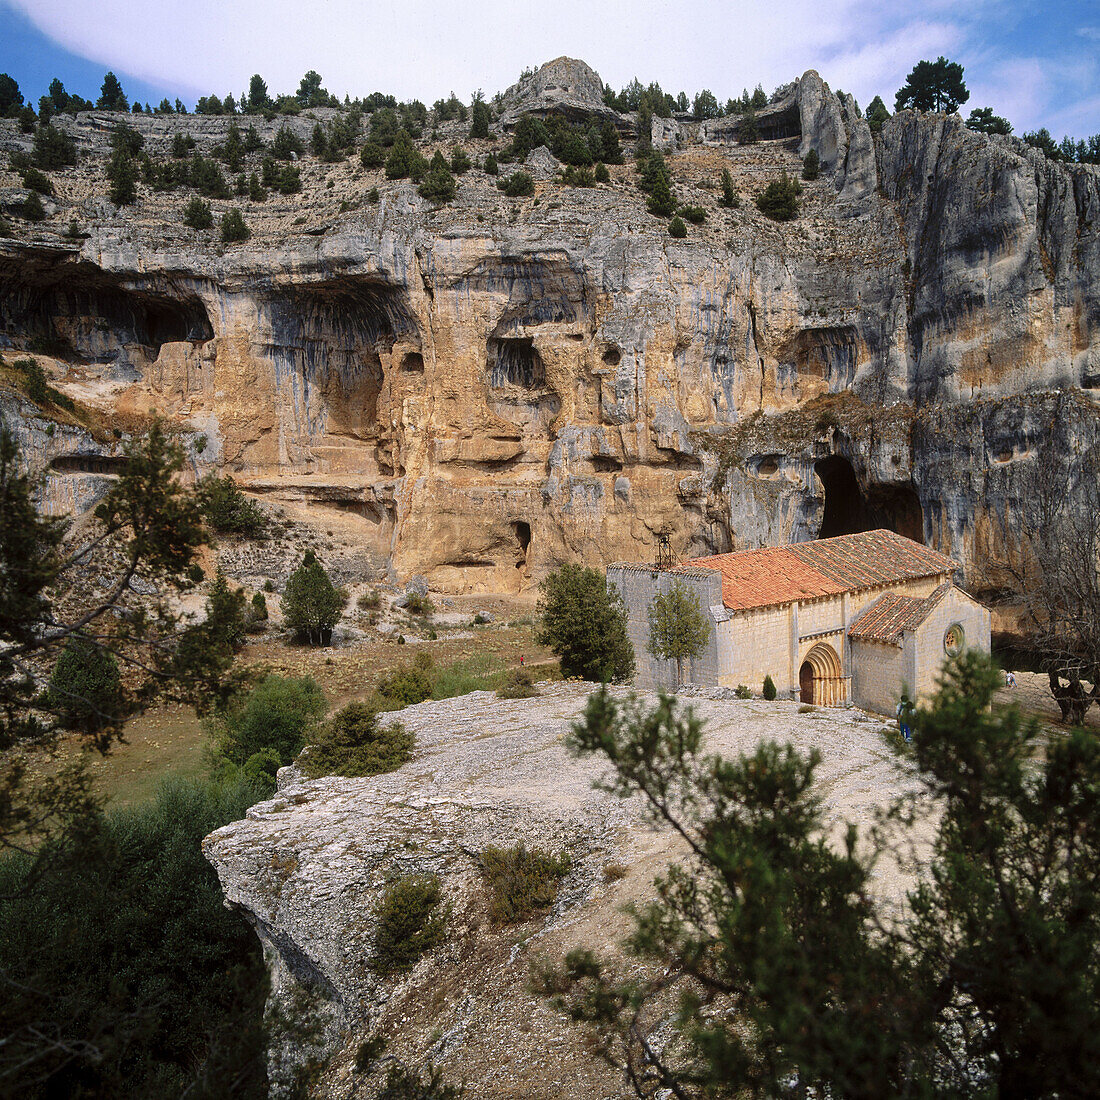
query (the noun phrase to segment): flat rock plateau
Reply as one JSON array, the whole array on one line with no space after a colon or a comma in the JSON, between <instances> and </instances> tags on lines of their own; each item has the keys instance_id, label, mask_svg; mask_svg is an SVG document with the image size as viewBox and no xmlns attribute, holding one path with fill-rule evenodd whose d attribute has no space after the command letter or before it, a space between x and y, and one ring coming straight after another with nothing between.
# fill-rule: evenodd
<instances>
[{"instance_id":1,"label":"flat rock plateau","mask_svg":"<svg viewBox=\"0 0 1100 1100\"><path fill-rule=\"evenodd\" d=\"M573 757L563 741L595 685L545 682L537 698L504 702L489 692L413 706L395 714L417 738L416 757L397 771L368 779L305 779L292 768L281 771L278 795L206 839L204 849L220 876L227 903L239 908L260 935L273 979L271 1018L295 1022L272 1047L272 1082L277 1095L303 1067L325 1064L317 1083L318 1096L370 1096L368 1080L353 1071L358 1046L369 1037L385 1036L389 1051L413 1065L439 1064L449 1081L467 1080L472 1096L492 1098L626 1097L631 1094L619 1077L594 1054L583 1033L530 988L531 966L544 959L557 963L571 947L588 947L638 971L642 965L619 950L631 924L622 906L651 897L653 878L685 851L670 829L652 827L636 800L623 800L592 787L605 769L597 759ZM870 828L876 809L904 789L906 780L882 734L883 720L855 710L816 709L802 714L796 703L702 698L685 699L706 722L705 750L731 757L769 738L822 753L818 784L829 820ZM445 899L453 907L448 941L403 977L379 978L368 967L376 924L372 911L386 883L401 874L439 874ZM552 911L521 925L492 926L476 855L486 846L519 844L569 853L572 863ZM888 860L878 870L877 886L884 899L900 900L907 880Z\"/></svg>"}]
</instances>

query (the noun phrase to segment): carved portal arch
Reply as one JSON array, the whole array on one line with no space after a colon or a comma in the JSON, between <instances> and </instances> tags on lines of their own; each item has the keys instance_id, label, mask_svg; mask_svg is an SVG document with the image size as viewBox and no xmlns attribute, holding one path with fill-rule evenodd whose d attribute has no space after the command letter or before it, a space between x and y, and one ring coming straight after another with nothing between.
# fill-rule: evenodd
<instances>
[{"instance_id":1,"label":"carved portal arch","mask_svg":"<svg viewBox=\"0 0 1100 1100\"><path fill-rule=\"evenodd\" d=\"M803 703L827 706L846 702L846 685L839 656L834 648L826 642L819 642L810 649L800 668L799 674L800 698Z\"/></svg>"}]
</instances>

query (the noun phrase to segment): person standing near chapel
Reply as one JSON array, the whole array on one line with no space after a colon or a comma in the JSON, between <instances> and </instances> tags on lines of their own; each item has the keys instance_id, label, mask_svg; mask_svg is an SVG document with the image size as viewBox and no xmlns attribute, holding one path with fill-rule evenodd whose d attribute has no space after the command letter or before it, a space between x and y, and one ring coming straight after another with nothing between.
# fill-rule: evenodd
<instances>
[{"instance_id":1,"label":"person standing near chapel","mask_svg":"<svg viewBox=\"0 0 1100 1100\"><path fill-rule=\"evenodd\" d=\"M911 742L911 730L910 726L912 710L912 704L908 697L907 693L903 692L896 709L898 725L903 738L906 743Z\"/></svg>"}]
</instances>

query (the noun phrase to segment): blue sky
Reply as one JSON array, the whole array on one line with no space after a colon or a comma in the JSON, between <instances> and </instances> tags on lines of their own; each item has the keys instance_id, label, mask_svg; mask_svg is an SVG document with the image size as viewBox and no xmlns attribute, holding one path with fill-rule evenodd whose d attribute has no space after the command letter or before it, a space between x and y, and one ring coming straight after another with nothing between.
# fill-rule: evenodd
<instances>
[{"instance_id":1,"label":"blue sky","mask_svg":"<svg viewBox=\"0 0 1100 1100\"><path fill-rule=\"evenodd\" d=\"M378 90L430 102L454 90L465 100L476 87L491 93L513 84L521 70L563 54L584 59L616 88L631 79L658 80L668 91L711 89L722 100L760 82L768 91L813 67L833 86L853 92L863 106L878 92L892 109L894 93L917 60L943 54L964 64L971 97L965 108L990 106L1013 122L1017 133L1045 125L1057 136L1100 133L1100 2L1082 0L1042 3L1029 0L927 0L918 7L892 0L769 0L765 3L701 0L452 0L226 0L0 0L0 71L12 75L33 103L57 75L69 90L94 100L107 68L116 72L129 96L156 104L164 96L192 103L199 94L240 95L253 71L263 74L272 92L295 90L303 71L316 68L330 92L355 96Z\"/></svg>"}]
</instances>

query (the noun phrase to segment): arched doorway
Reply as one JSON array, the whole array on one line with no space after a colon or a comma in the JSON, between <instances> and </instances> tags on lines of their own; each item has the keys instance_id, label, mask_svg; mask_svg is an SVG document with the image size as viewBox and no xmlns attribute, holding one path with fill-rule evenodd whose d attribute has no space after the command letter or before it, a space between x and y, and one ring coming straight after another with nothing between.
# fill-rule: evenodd
<instances>
[{"instance_id":1,"label":"arched doorway","mask_svg":"<svg viewBox=\"0 0 1100 1100\"><path fill-rule=\"evenodd\" d=\"M831 645L820 641L810 650L800 668L799 674L800 698L803 703L827 706L845 702L847 693L839 657Z\"/></svg>"}]
</instances>

